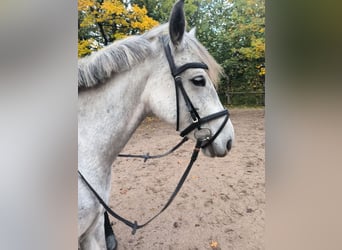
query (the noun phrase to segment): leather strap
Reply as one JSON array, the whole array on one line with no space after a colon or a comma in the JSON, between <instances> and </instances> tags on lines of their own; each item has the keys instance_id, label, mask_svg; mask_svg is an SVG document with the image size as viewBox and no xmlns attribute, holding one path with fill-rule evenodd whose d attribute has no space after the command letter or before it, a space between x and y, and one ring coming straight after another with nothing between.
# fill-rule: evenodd
<instances>
[{"instance_id":1,"label":"leather strap","mask_svg":"<svg viewBox=\"0 0 342 250\"><path fill-rule=\"evenodd\" d=\"M221 117L224 116L229 117L229 113L227 109L225 109L221 111L207 116L199 119L198 123L202 124ZM198 125L193 123L194 124L191 124L183 130L180 134L181 137L183 137L185 136L195 129Z\"/></svg>"},{"instance_id":2,"label":"leather strap","mask_svg":"<svg viewBox=\"0 0 342 250\"><path fill-rule=\"evenodd\" d=\"M197 128L200 129L200 125L208 122L212 120L217 119L223 116L225 116L225 118L222 123L221 125L214 135L202 145L202 148L204 148L210 145L216 138L223 129L227 122L229 118L229 113L227 109L221 111L207 116L199 119L197 123L199 124L194 123L192 124L191 124L180 133L180 137L181 135L182 137L187 135L192 131Z\"/></svg>"},{"instance_id":3,"label":"leather strap","mask_svg":"<svg viewBox=\"0 0 342 250\"><path fill-rule=\"evenodd\" d=\"M169 42L166 37L162 37L161 39L164 45L164 49L166 57L168 61L171 73L174 78L175 83L176 101L176 115L177 119L176 124L176 130L179 131L179 90L182 95L186 105L188 111L194 123L191 124L182 131L181 130L180 136L184 137L195 129L200 129L202 124L221 117L226 116L220 127L216 132L210 139L202 148L206 147L214 141L218 135L223 129L229 118L229 112L225 109L219 112L209 115L205 117L201 118L192 103L187 93L184 88L180 74L186 70L192 68L197 68L208 69L207 65L199 62L187 63L178 67L176 65L174 61L172 56L170 47Z\"/></svg>"},{"instance_id":4,"label":"leather strap","mask_svg":"<svg viewBox=\"0 0 342 250\"><path fill-rule=\"evenodd\" d=\"M79 170L78 169L78 173L81 178L87 186L92 192L107 212L114 217L128 226L132 228L132 234L134 235L138 229L145 227L147 225L162 213L172 202L180 190L186 179L194 163L197 159L201 146L203 142L201 140L197 140L196 145L194 149L189 163L185 171L179 181L175 189L171 195L169 199L162 209L154 216L143 224L138 224L138 222L136 221L132 222L122 217L116 213L112 210L95 190L89 183Z\"/></svg>"},{"instance_id":5,"label":"leather strap","mask_svg":"<svg viewBox=\"0 0 342 250\"><path fill-rule=\"evenodd\" d=\"M192 68L197 68L208 69L207 65L199 62L187 63L178 67L176 65L174 61L172 56L170 47L166 39L166 37L162 37L161 39L164 45L164 49L166 57L168 61L171 73L171 74L174 78L175 83L176 101L176 115L177 119L176 124L176 131L179 131L179 94L178 90L180 90L183 97L185 101L188 111L195 122L199 120L200 118L185 90L180 75L182 73L186 70Z\"/></svg>"},{"instance_id":6,"label":"leather strap","mask_svg":"<svg viewBox=\"0 0 342 250\"><path fill-rule=\"evenodd\" d=\"M176 150L184 143L189 139L187 137L183 137L183 139L176 145L170 150L162 154L156 155L151 155L148 153L143 155L127 154L119 154L118 157L122 157L137 158L143 158L145 163L148 159L152 159L161 158L168 155L172 153Z\"/></svg>"}]
</instances>

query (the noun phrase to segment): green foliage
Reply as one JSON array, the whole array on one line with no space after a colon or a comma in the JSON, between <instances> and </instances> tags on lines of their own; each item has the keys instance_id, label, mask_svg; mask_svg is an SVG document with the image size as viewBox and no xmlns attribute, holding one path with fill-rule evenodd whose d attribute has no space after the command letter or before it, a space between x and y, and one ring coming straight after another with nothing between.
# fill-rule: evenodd
<instances>
[{"instance_id":1,"label":"green foliage","mask_svg":"<svg viewBox=\"0 0 342 250\"><path fill-rule=\"evenodd\" d=\"M78 29L79 27L78 36L78 56L81 57L90 54L92 51L97 50L107 45L115 40L134 34L140 34L158 24L159 23L147 15L147 9L134 4L128 5L122 1L118 0L78 0Z\"/></svg>"},{"instance_id":2,"label":"green foliage","mask_svg":"<svg viewBox=\"0 0 342 250\"><path fill-rule=\"evenodd\" d=\"M222 80L220 84L219 93L222 96L227 96L229 92L264 92L265 72L265 9L264 0L233 0L229 1L223 0L206 1L206 4L200 6L199 11L202 18L196 25L198 28L198 35L199 39L208 49L215 58L222 66L227 77ZM236 102L244 104L248 98L257 98L252 96L239 94L235 96Z\"/></svg>"},{"instance_id":3,"label":"green foliage","mask_svg":"<svg viewBox=\"0 0 342 250\"><path fill-rule=\"evenodd\" d=\"M263 104L263 94L254 96L249 94L244 95L240 92L254 92L263 93L265 81L265 0L185 0L185 10L188 26L196 28L197 37L201 42L221 65L226 75L219 84L218 92L223 102L227 100L228 93L238 92L241 94L234 94L234 104L247 104L257 100L256 102ZM141 33L157 24L156 20L161 23L167 22L170 12L175 0L79 0L79 55L83 56L117 39L128 35Z\"/></svg>"},{"instance_id":4,"label":"green foliage","mask_svg":"<svg viewBox=\"0 0 342 250\"><path fill-rule=\"evenodd\" d=\"M188 26L192 27L196 27L198 38L201 42L221 65L224 69L226 75L219 84L219 95L222 97L228 96L228 92L264 92L265 72L265 0L185 0L185 9ZM150 16L162 23L168 20L169 14L174 1L170 0L163 1L159 0L136 0L131 2L146 7ZM247 95L234 95L234 103L239 103L243 104L252 102L246 100L259 98L259 96ZM227 98L221 98L224 102ZM259 103L265 103L262 101L256 101Z\"/></svg>"},{"instance_id":5,"label":"green foliage","mask_svg":"<svg viewBox=\"0 0 342 250\"><path fill-rule=\"evenodd\" d=\"M140 7L141 7L145 6L148 11L148 15L155 20L157 20L161 23L164 23L168 21L172 7L175 2L175 0L131 0L130 3L132 4L136 4ZM201 1L197 0L187 0L184 7L185 12L187 19L188 17L188 23L190 20L190 24L192 24L194 15L197 10L198 6Z\"/></svg>"}]
</instances>

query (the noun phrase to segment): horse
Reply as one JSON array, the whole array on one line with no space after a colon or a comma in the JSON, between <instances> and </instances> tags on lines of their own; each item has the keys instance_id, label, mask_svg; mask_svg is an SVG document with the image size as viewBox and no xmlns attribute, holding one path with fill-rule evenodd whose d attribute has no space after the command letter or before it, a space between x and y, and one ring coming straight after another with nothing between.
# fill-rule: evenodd
<instances>
[{"instance_id":1,"label":"horse","mask_svg":"<svg viewBox=\"0 0 342 250\"><path fill-rule=\"evenodd\" d=\"M103 200L108 203L110 193L111 169L116 158L141 122L151 113L166 122L175 126L184 133L182 135L196 141L195 134L204 126L210 131L210 142L200 150L208 157L225 157L231 148L234 137L234 129L232 123L219 99L215 89L217 81L222 73L222 69L205 48L196 38L194 28L188 33L185 28L184 0L180 0L173 6L168 23L160 25L141 35L132 36L116 42L78 61L78 168ZM78 181L78 239L79 249L85 250L106 249L106 242L104 230L104 209L93 194L79 176ZM178 80L180 87L175 90L175 84Z\"/></svg>"}]
</instances>

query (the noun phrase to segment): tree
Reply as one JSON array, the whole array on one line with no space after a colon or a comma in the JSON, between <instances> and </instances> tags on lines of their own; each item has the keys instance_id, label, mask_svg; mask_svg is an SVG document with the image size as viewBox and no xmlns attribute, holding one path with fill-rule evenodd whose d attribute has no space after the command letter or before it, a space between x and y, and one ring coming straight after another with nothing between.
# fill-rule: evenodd
<instances>
[{"instance_id":1,"label":"tree","mask_svg":"<svg viewBox=\"0 0 342 250\"><path fill-rule=\"evenodd\" d=\"M159 23L147 15L147 9L144 7L140 7L135 4L131 5L119 0L78 0L78 29L79 27L78 36L78 55L81 57L89 54L93 51L97 50L111 43L115 40L131 35L143 33Z\"/></svg>"},{"instance_id":2,"label":"tree","mask_svg":"<svg viewBox=\"0 0 342 250\"><path fill-rule=\"evenodd\" d=\"M220 97L225 97L228 92L240 91L247 92L258 91L263 93L265 78L265 0L185 0L185 12L189 28L196 27L197 38L208 50L223 68L226 76L220 81L218 90ZM79 0L79 56L86 55L120 38L130 35L142 33L157 24L167 22L175 0Z\"/></svg>"},{"instance_id":3,"label":"tree","mask_svg":"<svg viewBox=\"0 0 342 250\"><path fill-rule=\"evenodd\" d=\"M148 15L155 20L158 20L160 23L164 23L168 21L172 7L175 2L175 0L130 0L130 3L135 4L142 8L145 7L148 11ZM199 0L187 0L184 7L185 14L189 25L191 28L193 25L193 17L194 17L200 2L202 2Z\"/></svg>"},{"instance_id":4,"label":"tree","mask_svg":"<svg viewBox=\"0 0 342 250\"><path fill-rule=\"evenodd\" d=\"M213 56L223 67L227 77L223 78L219 86L219 93L221 97L226 95L228 91L258 91L262 92L264 90L265 72L265 5L264 0L205 0L201 1L197 0L187 0L185 4L185 9L188 26L192 27L196 27L198 39L209 51ZM136 3L141 7L145 5L150 16L161 22L167 21L171 7L175 0L134 0L130 2Z\"/></svg>"},{"instance_id":5,"label":"tree","mask_svg":"<svg viewBox=\"0 0 342 250\"><path fill-rule=\"evenodd\" d=\"M198 10L200 19L197 19L196 25L198 29L199 40L204 44L219 63L223 66L225 74L229 77L229 82L227 78L222 80L219 86L219 94L222 96L226 95L228 91L258 91L263 92L265 79L265 9L264 0L218 0L214 1L204 1Z\"/></svg>"},{"instance_id":6,"label":"tree","mask_svg":"<svg viewBox=\"0 0 342 250\"><path fill-rule=\"evenodd\" d=\"M240 66L239 68L234 67L229 59L224 60L227 66L231 66L230 69L231 74L235 74L236 83L240 82L240 88L254 90L263 90L264 86L265 66L265 9L264 0L234 0L230 15L231 15L227 34L225 37L233 43L230 52L230 54L235 57Z\"/></svg>"}]
</instances>

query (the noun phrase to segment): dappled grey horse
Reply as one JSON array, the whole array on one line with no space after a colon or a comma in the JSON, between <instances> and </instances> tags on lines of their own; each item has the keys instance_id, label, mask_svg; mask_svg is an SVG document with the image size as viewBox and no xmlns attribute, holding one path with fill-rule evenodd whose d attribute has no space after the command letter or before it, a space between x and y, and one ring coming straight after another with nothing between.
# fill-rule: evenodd
<instances>
[{"instance_id":1,"label":"dappled grey horse","mask_svg":"<svg viewBox=\"0 0 342 250\"><path fill-rule=\"evenodd\" d=\"M219 99L214 86L221 72L220 67L201 44L196 40L194 29L188 33L185 30L185 20L182 0L174 4L168 24L161 25L140 36L134 36L118 41L87 57L79 60L78 72L79 76L78 84L79 88L78 135L78 155L79 163L78 168L96 191L107 204L109 200L112 164L139 125L148 114L152 113L166 122L175 126L187 137L194 140L196 131L204 127L210 131L212 140L201 151L209 157L224 157L230 149L234 136L233 127ZM106 244L104 232L104 208L85 184L79 176L78 185L78 224L79 248L85 250L106 249ZM180 80L182 90L175 89L175 80ZM201 119L211 115L218 114L212 119ZM167 57L165 47L168 49L172 62ZM178 72L173 72L171 62L174 68ZM196 123L200 119L202 123Z\"/></svg>"}]
</instances>

